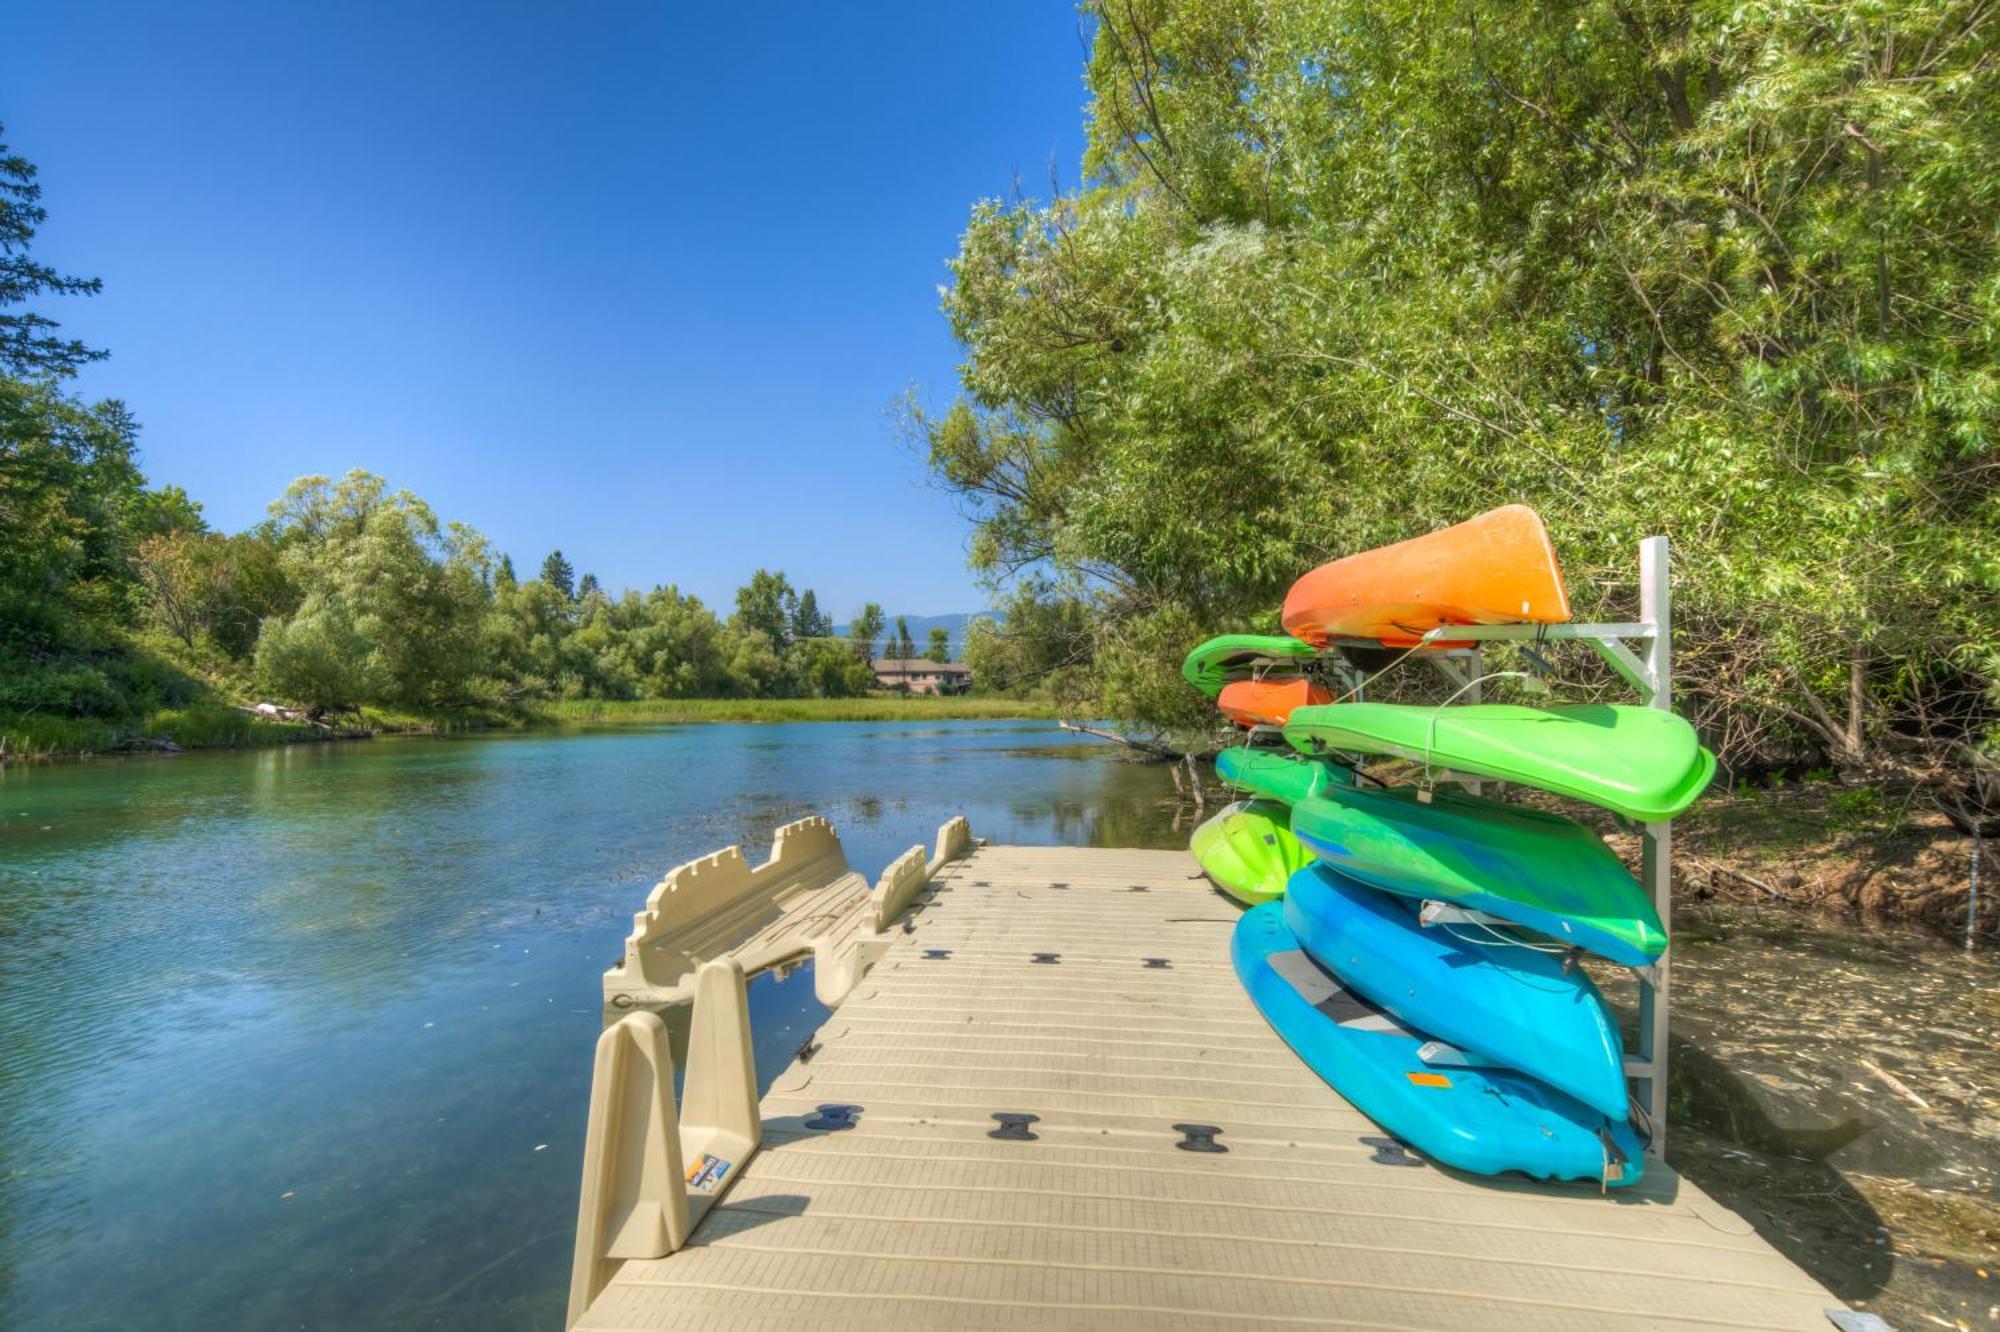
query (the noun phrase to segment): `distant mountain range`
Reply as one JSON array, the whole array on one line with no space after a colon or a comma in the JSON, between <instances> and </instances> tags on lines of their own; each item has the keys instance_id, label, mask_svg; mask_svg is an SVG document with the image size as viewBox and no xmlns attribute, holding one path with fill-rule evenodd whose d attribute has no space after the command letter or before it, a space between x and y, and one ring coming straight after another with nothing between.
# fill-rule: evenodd
<instances>
[{"instance_id":1,"label":"distant mountain range","mask_svg":"<svg viewBox=\"0 0 2000 1332\"><path fill-rule=\"evenodd\" d=\"M989 612L971 612L929 616L907 615L903 617L918 655L922 655L927 648L930 631L934 628L942 628L950 635L952 659L962 660L966 629L972 621L979 619L999 619L996 614ZM883 641L894 634L897 616L889 613L882 639L877 642L877 655L884 655ZM834 626L833 632L837 637L849 634L849 624L841 623Z\"/></svg>"}]
</instances>

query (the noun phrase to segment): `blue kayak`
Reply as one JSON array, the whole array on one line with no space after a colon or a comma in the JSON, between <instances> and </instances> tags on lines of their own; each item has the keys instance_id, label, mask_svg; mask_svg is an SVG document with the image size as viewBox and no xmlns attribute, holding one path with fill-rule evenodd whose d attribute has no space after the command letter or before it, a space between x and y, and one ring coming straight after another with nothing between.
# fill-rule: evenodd
<instances>
[{"instance_id":1,"label":"blue kayak","mask_svg":"<svg viewBox=\"0 0 2000 1332\"><path fill-rule=\"evenodd\" d=\"M1415 902L1379 892L1321 863L1294 873L1286 888L1284 922L1306 952L1353 990L1412 1025L1486 1061L1529 1074L1615 1120L1628 1115L1628 1095L1616 1022L1591 979L1579 967L1566 967L1560 954L1499 941L1490 930L1419 924Z\"/></svg>"},{"instance_id":2,"label":"blue kayak","mask_svg":"<svg viewBox=\"0 0 2000 1332\"><path fill-rule=\"evenodd\" d=\"M1418 1055L1429 1040L1349 989L1306 954L1284 922L1284 906L1275 902L1251 908L1240 917L1232 938L1232 963L1254 1004L1305 1064L1390 1135L1447 1165L1486 1176L1514 1170L1539 1179L1587 1179L1622 1188L1639 1181L1643 1167L1641 1142L1624 1117L1612 1121L1572 1098L1517 1072L1495 1068L1433 1066Z\"/></svg>"}]
</instances>

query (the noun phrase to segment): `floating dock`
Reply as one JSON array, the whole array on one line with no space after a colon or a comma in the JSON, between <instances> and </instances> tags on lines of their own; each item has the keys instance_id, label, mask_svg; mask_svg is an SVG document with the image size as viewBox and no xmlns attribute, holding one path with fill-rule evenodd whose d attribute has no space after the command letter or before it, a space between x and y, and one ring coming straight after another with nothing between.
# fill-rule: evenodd
<instances>
[{"instance_id":1,"label":"floating dock","mask_svg":"<svg viewBox=\"0 0 2000 1332\"><path fill-rule=\"evenodd\" d=\"M1229 967L1228 938L1238 913L1180 852L973 845L961 820L944 829L933 856L913 848L872 887L846 867L831 829L816 819L784 831L768 865L752 870L734 850L678 870L655 891L606 987L608 1028L598 1050L569 1326L596 1330L764 1328L1243 1328L1822 1329L1857 1316L1716 1202L1656 1160L1635 1188L1612 1191L1462 1175L1410 1154L1301 1065L1250 1004ZM757 1103L750 1072L744 973L812 955L835 1013ZM680 1002L692 1009L683 1055L659 1014ZM688 1090L677 1105L671 1074L684 1057ZM749 952L717 951L733 935Z\"/></svg>"}]
</instances>

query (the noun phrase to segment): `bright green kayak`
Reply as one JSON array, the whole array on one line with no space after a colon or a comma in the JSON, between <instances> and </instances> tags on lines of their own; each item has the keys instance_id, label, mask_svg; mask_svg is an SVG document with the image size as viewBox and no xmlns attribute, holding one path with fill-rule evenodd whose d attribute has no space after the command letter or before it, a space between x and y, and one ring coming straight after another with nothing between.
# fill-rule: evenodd
<instances>
[{"instance_id":1,"label":"bright green kayak","mask_svg":"<svg viewBox=\"0 0 2000 1332\"><path fill-rule=\"evenodd\" d=\"M1352 880L1401 896L1436 899L1493 915L1628 966L1644 966L1659 958L1668 938L1652 901L1595 832L1565 817L1442 790L1424 803L1413 786L1384 789L1335 788L1294 804L1290 828L1308 850Z\"/></svg>"},{"instance_id":2,"label":"bright green kayak","mask_svg":"<svg viewBox=\"0 0 2000 1332\"><path fill-rule=\"evenodd\" d=\"M1298 639L1281 635L1229 634L1208 639L1189 653L1182 667L1184 679L1213 699L1231 679L1247 677L1256 667L1276 664L1303 665L1316 657L1317 650Z\"/></svg>"},{"instance_id":3,"label":"bright green kayak","mask_svg":"<svg viewBox=\"0 0 2000 1332\"><path fill-rule=\"evenodd\" d=\"M1236 747L1221 752L1216 759L1217 774L1226 785L1290 806L1331 786L1352 784L1354 778L1346 769L1324 761L1276 751Z\"/></svg>"},{"instance_id":4,"label":"bright green kayak","mask_svg":"<svg viewBox=\"0 0 2000 1332\"><path fill-rule=\"evenodd\" d=\"M1292 874L1312 863L1312 857L1288 829L1288 812L1282 807L1260 801L1233 803L1199 826L1193 834L1189 848L1208 877L1219 887L1245 904L1255 905L1281 897Z\"/></svg>"},{"instance_id":5,"label":"bright green kayak","mask_svg":"<svg viewBox=\"0 0 2000 1332\"><path fill-rule=\"evenodd\" d=\"M1629 706L1579 705L1538 708L1496 703L1441 707L1360 702L1302 707L1293 712L1283 735L1298 751L1314 756L1332 749L1391 755L1441 768L1516 782L1587 801L1642 822L1669 819L1684 811L1712 780L1715 756L1701 746L1688 722L1666 710Z\"/></svg>"}]
</instances>

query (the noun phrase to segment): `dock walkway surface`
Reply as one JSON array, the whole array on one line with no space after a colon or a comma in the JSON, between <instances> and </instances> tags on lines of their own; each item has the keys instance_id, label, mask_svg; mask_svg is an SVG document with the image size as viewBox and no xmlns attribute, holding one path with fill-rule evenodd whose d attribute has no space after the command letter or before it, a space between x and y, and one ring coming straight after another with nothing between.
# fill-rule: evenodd
<instances>
[{"instance_id":1,"label":"dock walkway surface","mask_svg":"<svg viewBox=\"0 0 2000 1332\"><path fill-rule=\"evenodd\" d=\"M763 1146L677 1254L623 1264L576 1324L584 1329L859 1328L1231 1328L1309 1326L1389 1328L1828 1328L1839 1301L1755 1234L1749 1224L1655 1161L1637 1187L1615 1192L1466 1176L1405 1154L1294 1057L1251 1005L1229 967L1228 938L1239 911L1210 888L1184 852L982 846L936 873L884 954L762 1100Z\"/></svg>"}]
</instances>

